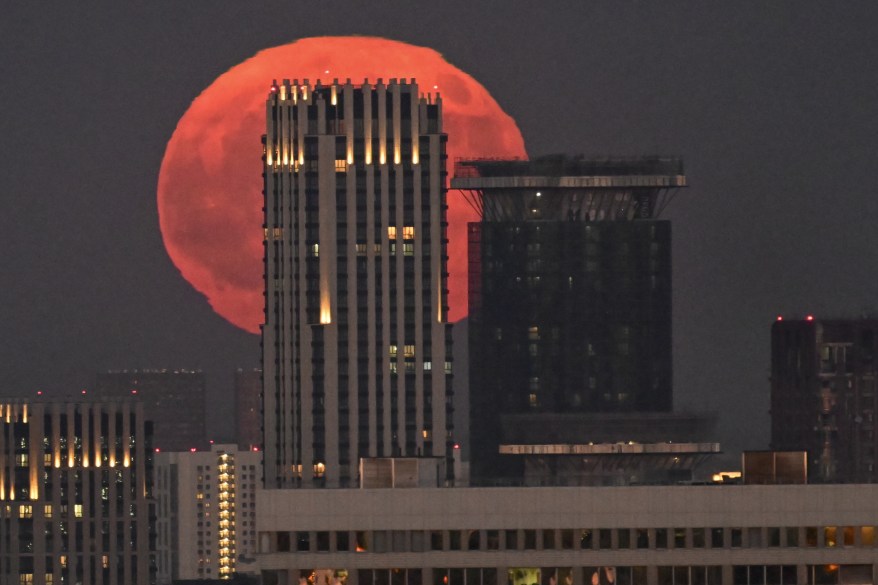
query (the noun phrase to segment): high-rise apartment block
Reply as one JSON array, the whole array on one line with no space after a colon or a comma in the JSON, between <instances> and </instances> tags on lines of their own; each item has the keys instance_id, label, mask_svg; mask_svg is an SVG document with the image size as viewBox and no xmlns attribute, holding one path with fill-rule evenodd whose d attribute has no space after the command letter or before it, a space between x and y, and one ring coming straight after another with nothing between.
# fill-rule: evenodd
<instances>
[{"instance_id":1,"label":"high-rise apartment block","mask_svg":"<svg viewBox=\"0 0 878 585\"><path fill-rule=\"evenodd\" d=\"M261 451L238 450L236 446L216 444L209 451L160 452L155 455L155 492L157 503L157 550L158 584L163 585L186 579L227 579L238 573L247 571L247 560L251 561L256 550L255 505L255 492L262 479Z\"/></svg>"},{"instance_id":2,"label":"high-rise apartment block","mask_svg":"<svg viewBox=\"0 0 878 585\"><path fill-rule=\"evenodd\" d=\"M809 473L811 481L832 482L878 482L876 462L878 439L875 430L875 415L878 404L876 393L876 377L878 373L878 320L869 318L859 319L819 319L809 316L792 319L779 317L772 326L771 341L771 448L783 451L803 450L808 452Z\"/></svg>"},{"instance_id":3,"label":"high-rise apartment block","mask_svg":"<svg viewBox=\"0 0 878 585\"><path fill-rule=\"evenodd\" d=\"M151 423L145 422L142 405L128 400L45 402L20 400L0 402L0 583L38 585L77 583L84 585L147 585L155 582L153 570L154 536L150 531L152 475Z\"/></svg>"},{"instance_id":4,"label":"high-rise apartment block","mask_svg":"<svg viewBox=\"0 0 878 585\"><path fill-rule=\"evenodd\" d=\"M680 159L652 157L596 159L553 156L530 161L479 160L458 162L451 187L461 190L481 215L481 222L469 224L470 408L473 479L494 478L508 473L498 449L503 444L560 444L605 442L617 425L637 426L628 421L593 415L672 411L671 290L671 223L658 218L661 209L686 180ZM643 441L641 436L628 436L626 440Z\"/></svg>"},{"instance_id":5,"label":"high-rise apartment block","mask_svg":"<svg viewBox=\"0 0 878 585\"><path fill-rule=\"evenodd\" d=\"M267 103L267 129L264 141L265 245L266 312L262 338L264 383L265 478L267 487L339 487L356 485L360 457L429 456L450 459L452 447L451 329L447 321L445 136L442 132L441 98L419 95L417 83L393 79L372 84L288 82L272 84Z\"/></svg>"},{"instance_id":6,"label":"high-rise apartment block","mask_svg":"<svg viewBox=\"0 0 878 585\"><path fill-rule=\"evenodd\" d=\"M187 451L192 448L206 448L208 444L205 427L206 382L204 372L181 369L163 370L124 370L99 373L96 378L96 384L91 393L100 397L133 397L142 401L146 418L153 422L155 430L155 448L172 451Z\"/></svg>"}]
</instances>

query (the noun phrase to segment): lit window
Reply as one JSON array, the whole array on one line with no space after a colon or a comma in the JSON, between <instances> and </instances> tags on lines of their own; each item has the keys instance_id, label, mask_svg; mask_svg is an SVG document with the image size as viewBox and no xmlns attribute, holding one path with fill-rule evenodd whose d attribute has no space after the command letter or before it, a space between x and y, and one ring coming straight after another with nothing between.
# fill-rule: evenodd
<instances>
[{"instance_id":1,"label":"lit window","mask_svg":"<svg viewBox=\"0 0 878 585\"><path fill-rule=\"evenodd\" d=\"M403 251L405 256L413 256L413 252L414 252L412 243L404 243Z\"/></svg>"},{"instance_id":2,"label":"lit window","mask_svg":"<svg viewBox=\"0 0 878 585\"><path fill-rule=\"evenodd\" d=\"M837 544L837 528L833 526L834 527L824 527L824 541L826 547L835 547Z\"/></svg>"},{"instance_id":3,"label":"lit window","mask_svg":"<svg viewBox=\"0 0 878 585\"><path fill-rule=\"evenodd\" d=\"M45 504L44 509L44 517L50 520L53 516L53 512L51 504Z\"/></svg>"},{"instance_id":4,"label":"lit window","mask_svg":"<svg viewBox=\"0 0 878 585\"><path fill-rule=\"evenodd\" d=\"M50 453L45 453L44 456L44 466L47 467L51 467L53 462L53 455Z\"/></svg>"},{"instance_id":5,"label":"lit window","mask_svg":"<svg viewBox=\"0 0 878 585\"><path fill-rule=\"evenodd\" d=\"M537 394L535 393L530 393L529 396L529 406L534 407L538 406L538 401Z\"/></svg>"},{"instance_id":6,"label":"lit window","mask_svg":"<svg viewBox=\"0 0 878 585\"><path fill-rule=\"evenodd\" d=\"M336 159L335 162L335 171L338 172L345 172L347 169L347 161L344 159Z\"/></svg>"},{"instance_id":7,"label":"lit window","mask_svg":"<svg viewBox=\"0 0 878 585\"><path fill-rule=\"evenodd\" d=\"M397 374L398 372L398 366L396 362L391 362L390 365L390 370L391 374Z\"/></svg>"},{"instance_id":8,"label":"lit window","mask_svg":"<svg viewBox=\"0 0 878 585\"><path fill-rule=\"evenodd\" d=\"M59 559L59 564L60 562L61 567L67 567L67 555L61 555Z\"/></svg>"},{"instance_id":9,"label":"lit window","mask_svg":"<svg viewBox=\"0 0 878 585\"><path fill-rule=\"evenodd\" d=\"M311 245L310 250L311 256L316 257L320 256L319 255L319 244L316 243Z\"/></svg>"},{"instance_id":10,"label":"lit window","mask_svg":"<svg viewBox=\"0 0 878 585\"><path fill-rule=\"evenodd\" d=\"M393 358L397 357L398 350L398 346L396 345L390 345L389 348L389 356Z\"/></svg>"},{"instance_id":11,"label":"lit window","mask_svg":"<svg viewBox=\"0 0 878 585\"><path fill-rule=\"evenodd\" d=\"M364 244L356 244L356 251L357 255L365 255L367 250L367 246L363 243Z\"/></svg>"},{"instance_id":12,"label":"lit window","mask_svg":"<svg viewBox=\"0 0 878 585\"><path fill-rule=\"evenodd\" d=\"M374 245L374 253L377 255L381 253L381 244L377 243L375 244Z\"/></svg>"},{"instance_id":13,"label":"lit window","mask_svg":"<svg viewBox=\"0 0 878 585\"><path fill-rule=\"evenodd\" d=\"M320 462L319 462L315 464L314 465L314 477L318 478L323 477L325 471L325 467L324 463Z\"/></svg>"},{"instance_id":14,"label":"lit window","mask_svg":"<svg viewBox=\"0 0 878 585\"><path fill-rule=\"evenodd\" d=\"M387 228L388 238L389 239L394 241L397 237L397 228L394 226L390 226Z\"/></svg>"},{"instance_id":15,"label":"lit window","mask_svg":"<svg viewBox=\"0 0 878 585\"><path fill-rule=\"evenodd\" d=\"M429 361L425 361L423 364L423 369L426 371L431 371L432 369L432 363Z\"/></svg>"},{"instance_id":16,"label":"lit window","mask_svg":"<svg viewBox=\"0 0 878 585\"><path fill-rule=\"evenodd\" d=\"M413 226L404 226L403 229L403 239L406 240L413 240L415 231Z\"/></svg>"},{"instance_id":17,"label":"lit window","mask_svg":"<svg viewBox=\"0 0 878 585\"><path fill-rule=\"evenodd\" d=\"M415 346L413 345L405 345L404 348L404 356L407 358L413 358L415 354Z\"/></svg>"},{"instance_id":18,"label":"lit window","mask_svg":"<svg viewBox=\"0 0 878 585\"><path fill-rule=\"evenodd\" d=\"M861 532L861 542L863 546L873 546L875 541L874 530L874 526L864 526L860 528Z\"/></svg>"},{"instance_id":19,"label":"lit window","mask_svg":"<svg viewBox=\"0 0 878 585\"><path fill-rule=\"evenodd\" d=\"M75 517L80 518L83 516L83 508L82 504L75 504L74 507L74 513Z\"/></svg>"},{"instance_id":20,"label":"lit window","mask_svg":"<svg viewBox=\"0 0 878 585\"><path fill-rule=\"evenodd\" d=\"M33 583L33 573L24 573L19 575L19 585L29 585Z\"/></svg>"},{"instance_id":21,"label":"lit window","mask_svg":"<svg viewBox=\"0 0 878 585\"><path fill-rule=\"evenodd\" d=\"M33 517L33 509L32 505L28 504L24 504L19 507L19 518L27 519Z\"/></svg>"},{"instance_id":22,"label":"lit window","mask_svg":"<svg viewBox=\"0 0 878 585\"><path fill-rule=\"evenodd\" d=\"M539 340L540 338L539 327L535 326L533 326L528 328L528 338L531 340Z\"/></svg>"},{"instance_id":23,"label":"lit window","mask_svg":"<svg viewBox=\"0 0 878 585\"><path fill-rule=\"evenodd\" d=\"M52 573L47 573L45 576L45 584L48 585L53 585L54 583L54 577Z\"/></svg>"},{"instance_id":24,"label":"lit window","mask_svg":"<svg viewBox=\"0 0 878 585\"><path fill-rule=\"evenodd\" d=\"M107 568L109 568L109 556L107 555L102 555L102 567L106 569Z\"/></svg>"},{"instance_id":25,"label":"lit window","mask_svg":"<svg viewBox=\"0 0 878 585\"><path fill-rule=\"evenodd\" d=\"M16 454L16 465L20 467L27 467L29 459L27 453Z\"/></svg>"},{"instance_id":26,"label":"lit window","mask_svg":"<svg viewBox=\"0 0 878 585\"><path fill-rule=\"evenodd\" d=\"M452 372L452 362L448 361L445 362L444 370L446 374L451 374Z\"/></svg>"}]
</instances>

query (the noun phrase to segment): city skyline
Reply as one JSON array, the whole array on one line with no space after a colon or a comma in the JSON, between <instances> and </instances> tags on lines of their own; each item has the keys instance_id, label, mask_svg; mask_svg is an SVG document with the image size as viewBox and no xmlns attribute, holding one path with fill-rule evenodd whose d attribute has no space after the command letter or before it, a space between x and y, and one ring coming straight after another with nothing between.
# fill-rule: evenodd
<instances>
[{"instance_id":1,"label":"city skyline","mask_svg":"<svg viewBox=\"0 0 878 585\"><path fill-rule=\"evenodd\" d=\"M207 417L214 433L230 418L233 371L259 364L258 338L227 325L179 275L162 247L156 212L156 177L166 142L189 103L221 73L264 48L320 34L371 34L431 47L481 82L520 126L531 156L553 152L635 154L665 152L683 156L692 186L669 206L663 217L674 221L674 329L675 395L681 408L728 412L723 440L731 448L767 446L769 330L775 315L855 316L878 309L875 284L868 269L878 261L878 246L868 222L878 211L863 180L875 171L877 83L867 75L877 51L865 41L878 20L875 7L852 3L843 14L815 2L748 7L685 5L669 8L563 5L553 11L513 10L497 3L465 8L461 4L399 12L373 7L338 25L329 10L293 24L273 11L218 3L210 13L166 3L136 8L39 14L26 7L13 7L0 27L4 40L0 69L4 73L2 126L4 215L0 223L2 246L4 354L2 394L71 393L88 384L95 372L111 369L200 367L211 375L208 392L216 406ZM485 33L496 17L507 25Z\"/></svg>"}]
</instances>

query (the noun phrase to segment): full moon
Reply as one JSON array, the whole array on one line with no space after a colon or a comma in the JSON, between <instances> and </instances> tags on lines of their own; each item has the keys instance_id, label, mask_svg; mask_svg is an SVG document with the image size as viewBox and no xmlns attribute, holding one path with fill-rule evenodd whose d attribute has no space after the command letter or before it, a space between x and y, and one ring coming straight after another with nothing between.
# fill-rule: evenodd
<instances>
[{"instance_id":1,"label":"full moon","mask_svg":"<svg viewBox=\"0 0 878 585\"><path fill-rule=\"evenodd\" d=\"M354 83L398 78L415 79L422 93L440 94L443 100L444 130L447 134L448 173L452 175L454 158L527 157L523 139L514 121L475 79L447 62L437 51L396 41L369 37L314 37L262 51L218 77L192 103L178 123L165 151L158 179L157 201L160 227L167 252L184 278L206 297L214 311L233 324L249 332L258 334L263 318L262 182L261 137L265 130L265 102L272 80L291 79L328 82L350 80ZM479 218L462 198L449 193L449 317L453 322L467 315L467 247L466 224Z\"/></svg>"}]
</instances>

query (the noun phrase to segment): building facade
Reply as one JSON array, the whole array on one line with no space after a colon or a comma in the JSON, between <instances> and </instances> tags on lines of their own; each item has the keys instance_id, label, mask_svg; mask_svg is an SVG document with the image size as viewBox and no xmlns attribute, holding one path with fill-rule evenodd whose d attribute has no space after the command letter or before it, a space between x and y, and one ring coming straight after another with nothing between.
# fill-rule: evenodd
<instances>
[{"instance_id":1,"label":"building facade","mask_svg":"<svg viewBox=\"0 0 878 585\"><path fill-rule=\"evenodd\" d=\"M878 400L876 393L876 375L878 371L878 319L833 320L810 317L795 319L779 317L772 326L771 341L771 449L783 451L805 450L808 454L808 468L811 481L834 482L878 482L876 463L878 440L875 430L875 416Z\"/></svg>"},{"instance_id":2,"label":"building facade","mask_svg":"<svg viewBox=\"0 0 878 585\"><path fill-rule=\"evenodd\" d=\"M61 402L21 401L0 402L0 583L16 585L78 583L85 585L145 585L154 583L154 535L150 532L152 473L151 424L145 421L142 405L128 400Z\"/></svg>"},{"instance_id":3,"label":"building facade","mask_svg":"<svg viewBox=\"0 0 878 585\"><path fill-rule=\"evenodd\" d=\"M340 487L356 485L360 457L413 456L452 457L451 330L447 320L445 136L442 132L441 98L419 96L417 83L391 79L389 83L311 85L297 81L272 84L267 103L267 131L264 140L265 245L266 309L262 336L265 473L266 487Z\"/></svg>"},{"instance_id":4,"label":"building facade","mask_svg":"<svg viewBox=\"0 0 878 585\"><path fill-rule=\"evenodd\" d=\"M234 375L235 409L235 439L240 449L249 450L254 447L261 448L262 442L262 412L261 407L262 373L260 369L238 369Z\"/></svg>"},{"instance_id":5,"label":"building facade","mask_svg":"<svg viewBox=\"0 0 878 585\"><path fill-rule=\"evenodd\" d=\"M111 398L136 398L142 401L146 418L153 422L155 430L154 446L162 450L177 451L188 450L193 447L201 449L208 447L205 424L206 384L204 372L183 369L163 370L122 370L99 373L96 378L96 384L90 394Z\"/></svg>"},{"instance_id":6,"label":"building facade","mask_svg":"<svg viewBox=\"0 0 878 585\"><path fill-rule=\"evenodd\" d=\"M262 453L257 450L240 450L234 445L213 445L209 451L160 452L155 455L155 491L157 506L157 581L159 585L169 585L177 580L198 579L229 579L237 573L246 573L256 551L256 530L255 526L256 490L262 478Z\"/></svg>"},{"instance_id":7,"label":"building facade","mask_svg":"<svg viewBox=\"0 0 878 585\"><path fill-rule=\"evenodd\" d=\"M499 444L572 442L584 444L607 441L589 421L568 421L569 427L557 426L557 415L672 411L671 298L671 226L658 215L675 191L687 185L681 160L672 158L590 159L555 156L528 161L464 161L457 164L451 187L460 189L481 215L481 222L469 224L469 312L471 477L476 481L501 477L511 473L498 452ZM625 440L644 441L634 435Z\"/></svg>"},{"instance_id":8,"label":"building facade","mask_svg":"<svg viewBox=\"0 0 878 585\"><path fill-rule=\"evenodd\" d=\"M878 485L713 485L703 486L315 490L266 490L258 495L260 553L257 560L265 585L296 585L305 581L319 585L766 585L876 584L878 561L875 533L878 522Z\"/></svg>"}]
</instances>

